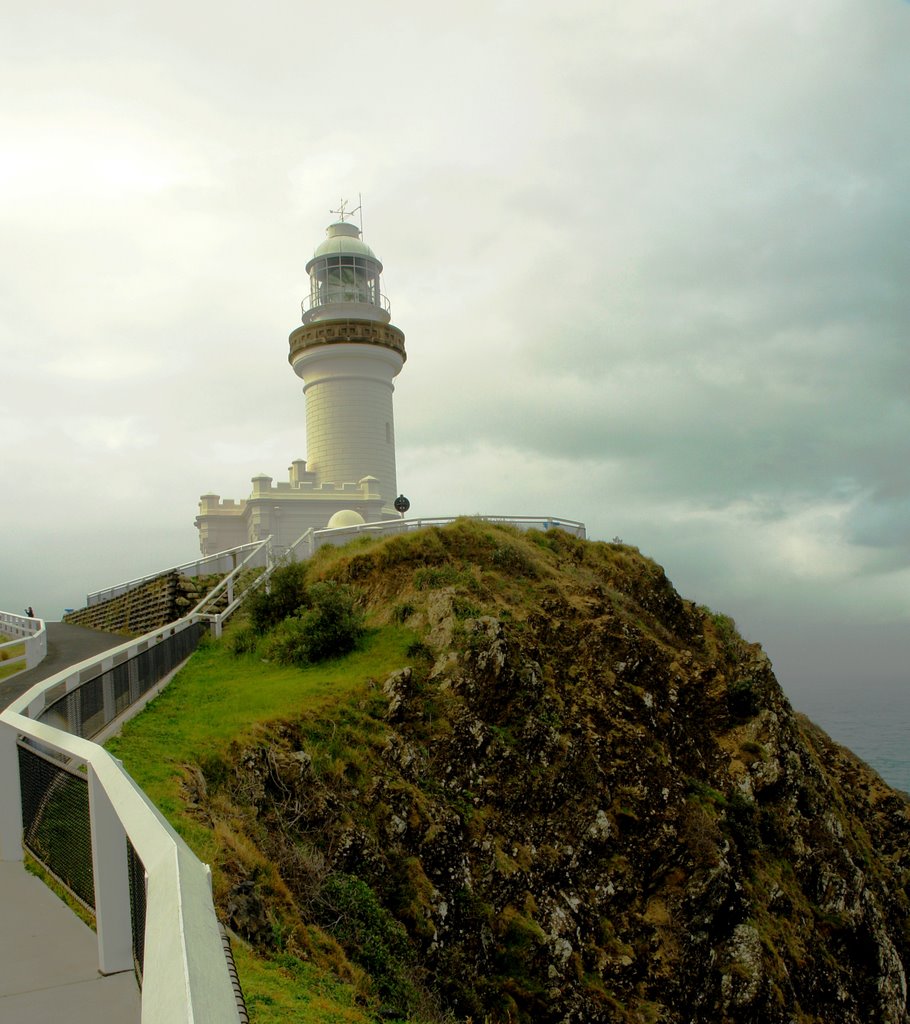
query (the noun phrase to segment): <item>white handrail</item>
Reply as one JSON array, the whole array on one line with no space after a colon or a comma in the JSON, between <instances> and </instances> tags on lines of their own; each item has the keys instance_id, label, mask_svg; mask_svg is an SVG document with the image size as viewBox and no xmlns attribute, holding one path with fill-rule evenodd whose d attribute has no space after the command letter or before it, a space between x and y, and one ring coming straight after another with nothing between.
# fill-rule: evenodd
<instances>
[{"instance_id":1,"label":"white handrail","mask_svg":"<svg viewBox=\"0 0 910 1024\"><path fill-rule=\"evenodd\" d=\"M23 736L88 767L88 774L99 964L102 974L132 969L129 883L126 870L125 841L128 837L146 871L147 889L141 1024L237 1024L240 1018L212 900L209 868L200 862L118 762L99 745L35 720L48 704L47 695L53 690L53 700L74 688L94 669L108 670L123 652L135 654L194 622L187 619L84 661L36 684L0 714L0 860L19 861L23 857L21 792L19 778L18 737Z\"/></svg>"},{"instance_id":2,"label":"white handrail","mask_svg":"<svg viewBox=\"0 0 910 1024\"><path fill-rule=\"evenodd\" d=\"M177 573L187 576L197 576L206 573L229 572L236 567L238 559L243 552L260 545L259 541L244 544L166 569L87 594L86 603L89 607L133 590L145 583L170 573ZM227 564L227 559L231 559L231 565ZM220 564L223 560L225 564Z\"/></svg>"},{"instance_id":3,"label":"white handrail","mask_svg":"<svg viewBox=\"0 0 910 1024\"><path fill-rule=\"evenodd\" d=\"M4 659L3 664L12 665L24 661L24 669L27 670L39 664L47 654L47 637L45 621L39 618L19 615L0 611L0 634L13 635L14 639L0 643L0 649L10 649L24 642L24 654Z\"/></svg>"},{"instance_id":4,"label":"white handrail","mask_svg":"<svg viewBox=\"0 0 910 1024\"><path fill-rule=\"evenodd\" d=\"M235 596L234 584L244 568L256 568L251 563L264 551L270 556L271 535L258 542L244 560L201 600L190 613L188 617L208 619L212 624L214 636L221 637L223 623L240 605L247 594L261 585L274 568L274 564L265 565L265 572L261 575L242 593ZM205 606L221 595L222 590L226 590L228 605L222 612L214 614L204 612Z\"/></svg>"},{"instance_id":5,"label":"white handrail","mask_svg":"<svg viewBox=\"0 0 910 1024\"><path fill-rule=\"evenodd\" d=\"M124 835L129 838L147 874L147 890L141 1024L236 1024L240 1019L211 897L210 874L116 760L98 745L31 720L12 707L0 713L0 739L6 755L20 733L89 767L94 863L110 866L125 861ZM96 875L96 909L98 913L99 963L103 974L132 969L129 917L129 888L124 866L120 878L111 878L111 870ZM113 827L101 825L107 809L113 809ZM6 788L18 787L18 777L5 776ZM109 848L98 850L99 840ZM23 697L17 708L28 702Z\"/></svg>"},{"instance_id":6,"label":"white handrail","mask_svg":"<svg viewBox=\"0 0 910 1024\"><path fill-rule=\"evenodd\" d=\"M463 518L496 524L511 525L523 530L559 528L583 539L587 536L584 523L553 516L505 516L471 515L473 516L424 517L409 519L394 519L314 531L314 549L327 543L339 545L356 536L404 533L431 526L444 526Z\"/></svg>"}]
</instances>

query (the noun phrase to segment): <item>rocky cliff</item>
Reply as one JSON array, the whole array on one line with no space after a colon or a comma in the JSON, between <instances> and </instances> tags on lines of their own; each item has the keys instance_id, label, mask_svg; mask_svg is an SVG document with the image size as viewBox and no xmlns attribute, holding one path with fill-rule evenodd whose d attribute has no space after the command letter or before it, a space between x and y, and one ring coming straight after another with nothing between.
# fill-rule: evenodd
<instances>
[{"instance_id":1,"label":"rocky cliff","mask_svg":"<svg viewBox=\"0 0 910 1024\"><path fill-rule=\"evenodd\" d=\"M324 555L307 572L352 587L374 628L394 622L414 631L407 663L320 719L302 712L202 768L187 790L199 816L223 819L281 873L281 892L264 885L234 841L220 868L231 881L219 908L233 928L264 947L275 942L275 921L296 920L284 942L301 957L334 956L392 1016L501 1022L587 1022L908 1024L906 970L910 962L910 804L865 765L792 710L761 647L743 642L729 619L681 599L659 566L625 545L581 542L557 531L524 535L482 524L465 523Z\"/></svg>"}]
</instances>

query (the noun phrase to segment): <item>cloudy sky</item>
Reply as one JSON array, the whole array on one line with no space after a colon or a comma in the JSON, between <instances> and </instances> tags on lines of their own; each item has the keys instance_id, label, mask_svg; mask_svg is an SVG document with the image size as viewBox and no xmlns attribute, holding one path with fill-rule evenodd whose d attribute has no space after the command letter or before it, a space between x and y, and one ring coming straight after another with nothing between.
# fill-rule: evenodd
<instances>
[{"instance_id":1,"label":"cloudy sky","mask_svg":"<svg viewBox=\"0 0 910 1024\"><path fill-rule=\"evenodd\" d=\"M793 701L824 688L910 686L910 361L910 203L910 4L904 0L690 0L363 3L97 2L3 4L7 9L0 45L0 353L2 441L0 608L56 618L91 590L193 558L199 547L193 521L201 492L244 498L257 471L284 480L290 460L305 456L303 395L285 357L306 288L304 267L340 199L363 196L364 237L385 263L384 286L410 355L395 392L399 482L416 514L554 514L585 521L591 538L622 537L659 561L684 595L733 615L748 638L762 641Z\"/></svg>"}]
</instances>

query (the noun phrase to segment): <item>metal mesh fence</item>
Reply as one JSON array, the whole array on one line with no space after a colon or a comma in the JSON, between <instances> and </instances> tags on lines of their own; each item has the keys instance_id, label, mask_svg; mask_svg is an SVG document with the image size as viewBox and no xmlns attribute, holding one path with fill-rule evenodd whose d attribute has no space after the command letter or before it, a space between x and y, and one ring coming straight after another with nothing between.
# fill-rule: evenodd
<instances>
[{"instance_id":1,"label":"metal mesh fence","mask_svg":"<svg viewBox=\"0 0 910 1024\"><path fill-rule=\"evenodd\" d=\"M91 826L87 774L67 767L62 756L46 753L29 741L21 740L18 748L23 820L23 843L34 857L91 912L95 913ZM196 623L87 680L46 707L38 719L89 740L191 654L208 628L207 622ZM133 961L140 986L143 977L147 889L145 868L128 837L126 843L129 884ZM241 1021L248 1020L229 946L226 952Z\"/></svg>"},{"instance_id":2,"label":"metal mesh fence","mask_svg":"<svg viewBox=\"0 0 910 1024\"><path fill-rule=\"evenodd\" d=\"M132 934L133 958L137 977L141 985L144 967L144 947L146 912L147 888L145 869L132 844L127 837L127 848Z\"/></svg>"},{"instance_id":3,"label":"metal mesh fence","mask_svg":"<svg viewBox=\"0 0 910 1024\"><path fill-rule=\"evenodd\" d=\"M129 660L115 666L86 681L47 706L40 715L38 720L63 729L72 734L90 739L96 735L130 705L136 701L193 652L208 627L205 621L193 624L139 653Z\"/></svg>"},{"instance_id":4,"label":"metal mesh fence","mask_svg":"<svg viewBox=\"0 0 910 1024\"><path fill-rule=\"evenodd\" d=\"M105 726L104 676L93 679L81 686L77 692L79 696L78 709L81 716L81 729L79 734L86 737L94 735Z\"/></svg>"},{"instance_id":5,"label":"metal mesh fence","mask_svg":"<svg viewBox=\"0 0 910 1024\"><path fill-rule=\"evenodd\" d=\"M115 718L129 707L132 702L130 690L130 671L128 661L112 668L108 673L112 692Z\"/></svg>"},{"instance_id":6,"label":"metal mesh fence","mask_svg":"<svg viewBox=\"0 0 910 1024\"><path fill-rule=\"evenodd\" d=\"M20 745L18 749L22 800L24 845L40 863L89 909L94 911L94 884L87 776L79 772L75 772L33 748Z\"/></svg>"}]
</instances>

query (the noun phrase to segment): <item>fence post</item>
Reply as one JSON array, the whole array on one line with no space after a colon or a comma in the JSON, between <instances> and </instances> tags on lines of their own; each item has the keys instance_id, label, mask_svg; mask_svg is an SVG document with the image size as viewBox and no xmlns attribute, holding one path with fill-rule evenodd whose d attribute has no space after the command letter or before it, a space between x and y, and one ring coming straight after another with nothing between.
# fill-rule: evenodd
<instances>
[{"instance_id":1,"label":"fence post","mask_svg":"<svg viewBox=\"0 0 910 1024\"><path fill-rule=\"evenodd\" d=\"M126 833L93 767L89 765L88 774L96 921L99 955L99 969L101 974L112 974L133 969L132 934Z\"/></svg>"},{"instance_id":2,"label":"fence post","mask_svg":"<svg viewBox=\"0 0 910 1024\"><path fill-rule=\"evenodd\" d=\"M22 836L22 813L20 776L17 744L18 734L16 730L4 724L0 723L0 794L0 861L23 861Z\"/></svg>"}]
</instances>

